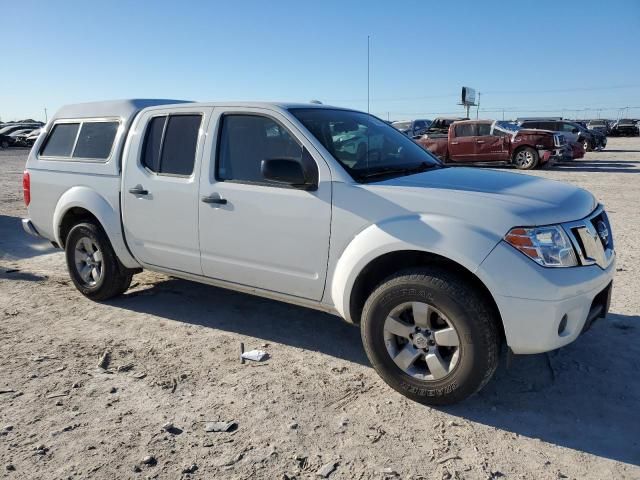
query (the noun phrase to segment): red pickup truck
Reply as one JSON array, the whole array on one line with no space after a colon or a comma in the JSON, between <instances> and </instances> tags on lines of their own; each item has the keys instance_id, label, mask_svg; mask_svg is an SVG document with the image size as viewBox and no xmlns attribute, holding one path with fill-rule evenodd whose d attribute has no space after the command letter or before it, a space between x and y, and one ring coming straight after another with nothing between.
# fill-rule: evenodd
<instances>
[{"instance_id":1,"label":"red pickup truck","mask_svg":"<svg viewBox=\"0 0 640 480\"><path fill-rule=\"evenodd\" d=\"M511 122L484 120L468 120L451 123L447 134L437 133L427 133L416 141L436 155L446 163L500 162L513 164L517 169L532 169L551 161L572 159L572 152L563 135L549 131L533 129L523 129Z\"/></svg>"}]
</instances>

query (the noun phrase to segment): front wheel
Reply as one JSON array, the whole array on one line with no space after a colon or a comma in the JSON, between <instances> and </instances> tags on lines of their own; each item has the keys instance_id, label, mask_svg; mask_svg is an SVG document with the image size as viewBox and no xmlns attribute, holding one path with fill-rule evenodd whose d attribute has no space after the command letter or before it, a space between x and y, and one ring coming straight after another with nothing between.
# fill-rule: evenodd
<instances>
[{"instance_id":1,"label":"front wheel","mask_svg":"<svg viewBox=\"0 0 640 480\"><path fill-rule=\"evenodd\" d=\"M584 140L583 143L583 147L586 153L587 152L592 150L590 142L588 140Z\"/></svg>"},{"instance_id":2,"label":"front wheel","mask_svg":"<svg viewBox=\"0 0 640 480\"><path fill-rule=\"evenodd\" d=\"M498 364L500 341L497 319L486 299L464 279L440 268L426 268L401 272L389 278L372 293L365 304L362 315L361 328L363 342L367 355L373 366L387 384L412 400L431 405L445 405L459 402L481 389L491 378Z\"/></svg>"},{"instance_id":3,"label":"front wheel","mask_svg":"<svg viewBox=\"0 0 640 480\"><path fill-rule=\"evenodd\" d=\"M125 292L131 284L133 274L119 262L107 236L100 227L90 222L78 224L71 229L66 239L65 246L65 252L67 265L70 276L77 289L84 295L92 300L103 301Z\"/></svg>"},{"instance_id":4,"label":"front wheel","mask_svg":"<svg viewBox=\"0 0 640 480\"><path fill-rule=\"evenodd\" d=\"M524 147L515 152L512 161L516 168L524 170L528 170L533 169L537 166L539 161L539 157L538 153L535 149L528 147Z\"/></svg>"}]
</instances>

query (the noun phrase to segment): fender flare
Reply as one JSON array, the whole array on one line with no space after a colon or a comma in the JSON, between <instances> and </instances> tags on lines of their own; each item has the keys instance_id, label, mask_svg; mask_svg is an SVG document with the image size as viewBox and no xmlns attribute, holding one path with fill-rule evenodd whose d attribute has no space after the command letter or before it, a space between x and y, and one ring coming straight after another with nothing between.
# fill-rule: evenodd
<instances>
[{"instance_id":1,"label":"fender flare","mask_svg":"<svg viewBox=\"0 0 640 480\"><path fill-rule=\"evenodd\" d=\"M128 268L140 268L140 264L135 259L128 250L123 235L118 207L114 208L105 198L94 190L84 186L74 186L66 191L59 199L54 210L53 221L53 230L57 244L64 245L60 235L60 228L63 218L71 208L81 208L86 210L97 218L110 241L115 253L122 264Z\"/></svg>"},{"instance_id":2,"label":"fender flare","mask_svg":"<svg viewBox=\"0 0 640 480\"><path fill-rule=\"evenodd\" d=\"M386 254L401 251L419 251L438 255L455 262L475 275L481 263L502 239L489 231L456 218L430 214L396 218L370 225L354 237L344 250L337 262L330 281L330 301L340 316L349 322L353 323L350 312L350 304L353 287L359 275L369 263Z\"/></svg>"}]
</instances>

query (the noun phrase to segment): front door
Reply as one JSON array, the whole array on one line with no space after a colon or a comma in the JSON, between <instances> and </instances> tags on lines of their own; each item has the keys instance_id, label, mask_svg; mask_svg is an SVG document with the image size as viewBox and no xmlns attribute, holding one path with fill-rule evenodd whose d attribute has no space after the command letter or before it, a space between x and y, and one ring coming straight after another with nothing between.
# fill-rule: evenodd
<instances>
[{"instance_id":1,"label":"front door","mask_svg":"<svg viewBox=\"0 0 640 480\"><path fill-rule=\"evenodd\" d=\"M300 131L280 112L257 108L239 108L223 111L216 108L210 131L210 137L218 140L204 156L200 193L200 243L203 274L212 278L309 299L320 300L323 293L328 258L331 211L331 178L328 166ZM261 173L261 160L295 158L317 172L318 184L315 190L302 190L264 180Z\"/></svg>"},{"instance_id":2,"label":"front door","mask_svg":"<svg viewBox=\"0 0 640 480\"><path fill-rule=\"evenodd\" d=\"M124 231L128 245L135 257L145 264L196 274L202 274L200 259L198 231L198 197L200 162L206 137L204 133L213 108L197 108L182 107L169 109L154 109L144 113L131 130L131 137L123 171L122 207Z\"/></svg>"},{"instance_id":3,"label":"front door","mask_svg":"<svg viewBox=\"0 0 640 480\"><path fill-rule=\"evenodd\" d=\"M481 162L491 162L509 160L508 145L508 139L505 133L499 130L492 130L492 122L477 123L476 149L475 153L476 161Z\"/></svg>"}]
</instances>

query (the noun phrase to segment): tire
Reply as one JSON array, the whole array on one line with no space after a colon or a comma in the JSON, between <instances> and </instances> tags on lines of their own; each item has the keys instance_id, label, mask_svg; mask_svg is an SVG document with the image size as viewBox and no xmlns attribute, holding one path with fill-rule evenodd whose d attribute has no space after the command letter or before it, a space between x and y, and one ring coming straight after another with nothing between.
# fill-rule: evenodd
<instances>
[{"instance_id":1,"label":"tire","mask_svg":"<svg viewBox=\"0 0 640 480\"><path fill-rule=\"evenodd\" d=\"M2 141L0 144L0 148L5 149L9 147L9 145L7 141Z\"/></svg>"},{"instance_id":2,"label":"tire","mask_svg":"<svg viewBox=\"0 0 640 480\"><path fill-rule=\"evenodd\" d=\"M539 162L539 156L538 152L534 149L529 147L524 147L514 152L512 160L513 165L518 169L525 170L530 170L536 168Z\"/></svg>"},{"instance_id":3,"label":"tire","mask_svg":"<svg viewBox=\"0 0 640 480\"><path fill-rule=\"evenodd\" d=\"M586 152L591 151L593 150L591 145L589 141L587 140L583 140L583 147L585 151Z\"/></svg>"},{"instance_id":4,"label":"tire","mask_svg":"<svg viewBox=\"0 0 640 480\"><path fill-rule=\"evenodd\" d=\"M497 367L501 342L496 315L481 294L462 278L443 269L431 268L406 270L388 278L370 296L366 302L362 313L361 332L365 351L373 367L388 385L410 399L429 405L449 405L463 400L480 390L491 378ZM421 332L422 338L413 332L413 339L407 339L389 332L388 325L390 314L401 320L400 330L403 335L406 327L412 328L410 317L426 319L432 329L435 346L430 344L408 369L399 365L420 350L418 341L426 336ZM432 310L430 314L406 315L399 312L409 303L411 311L423 311L428 301ZM452 328L457 336L458 346L441 346L440 344L453 344L452 335L437 337L438 333ZM432 373L429 364L444 366L440 373L434 368ZM427 356L435 357L436 363L427 363ZM403 354L405 349L409 351L408 356ZM392 322L392 331L397 324Z\"/></svg>"},{"instance_id":5,"label":"tire","mask_svg":"<svg viewBox=\"0 0 640 480\"><path fill-rule=\"evenodd\" d=\"M77 289L85 296L95 301L103 301L123 293L129 288L132 280L132 272L124 267L117 258L108 238L101 227L91 222L85 222L76 225L70 230L65 242L65 253L68 270L72 280Z\"/></svg>"}]
</instances>

